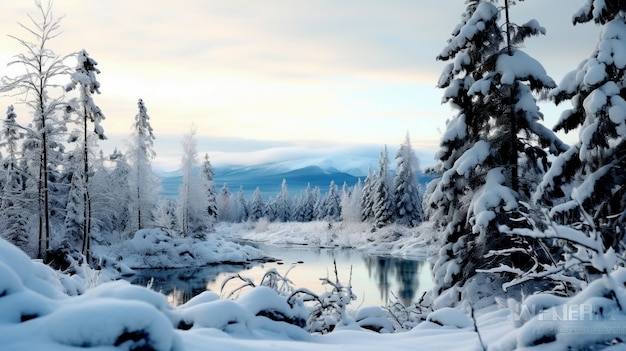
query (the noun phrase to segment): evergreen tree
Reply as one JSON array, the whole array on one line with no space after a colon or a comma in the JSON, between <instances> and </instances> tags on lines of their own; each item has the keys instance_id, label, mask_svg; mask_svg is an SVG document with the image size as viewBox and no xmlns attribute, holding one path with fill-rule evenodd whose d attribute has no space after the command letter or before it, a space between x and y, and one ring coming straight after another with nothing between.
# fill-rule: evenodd
<instances>
[{"instance_id":1,"label":"evergreen tree","mask_svg":"<svg viewBox=\"0 0 626 351\"><path fill-rule=\"evenodd\" d=\"M227 184L224 183L217 198L217 204L218 220L226 222L232 222L233 218L234 204L231 193Z\"/></svg>"},{"instance_id":2,"label":"evergreen tree","mask_svg":"<svg viewBox=\"0 0 626 351\"><path fill-rule=\"evenodd\" d=\"M281 190L277 196L275 202L275 218L280 222L286 222L290 220L292 211L291 206L291 202L289 196L286 179L283 179L281 185Z\"/></svg>"},{"instance_id":3,"label":"evergreen tree","mask_svg":"<svg viewBox=\"0 0 626 351\"><path fill-rule=\"evenodd\" d=\"M18 142L23 136L22 128L16 122L16 114L12 105L7 108L6 118L3 123L3 127L0 136L0 146L6 152L6 156L2 161L2 172L3 176L0 198L0 227L3 228L2 235L8 241L19 247L26 252L31 252L29 245L29 240L28 219L25 213L24 200L25 195L24 188L24 176L18 165L19 151Z\"/></svg>"},{"instance_id":4,"label":"evergreen tree","mask_svg":"<svg viewBox=\"0 0 626 351\"><path fill-rule=\"evenodd\" d=\"M396 155L397 165L396 175L393 182L395 218L398 223L404 225L411 227L415 226L423 220L422 200L420 194L419 186L415 172L418 170L418 162L410 142L410 138L408 132L405 141L400 147Z\"/></svg>"},{"instance_id":5,"label":"evergreen tree","mask_svg":"<svg viewBox=\"0 0 626 351\"><path fill-rule=\"evenodd\" d=\"M379 169L377 174L375 183L373 185L371 194L373 203L372 206L374 218L374 223L375 227L380 228L392 222L393 218L394 209L393 194L390 188L389 161L386 145L381 152L379 163Z\"/></svg>"},{"instance_id":6,"label":"evergreen tree","mask_svg":"<svg viewBox=\"0 0 626 351\"><path fill-rule=\"evenodd\" d=\"M95 141L93 141L88 130L88 121L94 124L93 131L96 136L102 140L106 139L103 128L100 123L104 118L102 111L95 103L93 99L93 93L99 93L100 84L97 80L95 75L101 72L96 68L97 62L89 56L85 50L81 50L77 55L77 65L75 70L71 75L71 79L70 83L66 85L65 90L70 91L78 88L79 92L78 105L76 109L79 116L78 121L81 128L79 141L82 149L81 157L77 158L82 165L82 169L75 169L81 173L82 182L84 186L81 190L73 186L79 183L76 181L77 172L73 172L73 179L71 191L78 192L82 192L83 200L83 212L82 216L83 222L80 226L82 233L82 252L89 261L91 221L91 204L89 179L90 169L89 155ZM74 211L75 202L67 205ZM77 192L76 194L70 196L78 196Z\"/></svg>"},{"instance_id":7,"label":"evergreen tree","mask_svg":"<svg viewBox=\"0 0 626 351\"><path fill-rule=\"evenodd\" d=\"M611 246L619 252L623 250L623 238L626 227L626 155L626 62L623 58L622 48L626 47L626 18L623 0L590 0L572 16L574 24L592 22L603 25L599 40L589 58L580 63L577 69L566 75L558 88L550 94L557 105L569 99L573 108L564 111L554 130L567 132L578 131L580 140L568 151L562 154L556 159L537 191L536 199L546 206L555 206L551 212L555 219L565 223L574 224L584 221L580 209L592 216L594 229L602 234L604 243L607 247Z\"/></svg>"},{"instance_id":8,"label":"evergreen tree","mask_svg":"<svg viewBox=\"0 0 626 351\"><path fill-rule=\"evenodd\" d=\"M107 178L107 187L106 191L109 195L106 199L106 206L102 206L110 212L109 218L112 228L120 233L122 237L129 236L133 229L133 219L136 218L130 210L132 206L136 194L131 186L131 180L134 174L132 166L128 162L125 155L115 148L109 159L113 164L112 169Z\"/></svg>"},{"instance_id":9,"label":"evergreen tree","mask_svg":"<svg viewBox=\"0 0 626 351\"><path fill-rule=\"evenodd\" d=\"M235 222L244 222L248 220L249 215L249 211L248 204L245 198L244 189L243 191L243 186L240 186L236 196L236 215Z\"/></svg>"},{"instance_id":10,"label":"evergreen tree","mask_svg":"<svg viewBox=\"0 0 626 351\"><path fill-rule=\"evenodd\" d=\"M252 198L250 205L250 209L249 218L252 221L256 221L263 217L265 209L265 204L262 197L261 192L259 187L257 187L254 192Z\"/></svg>"},{"instance_id":11,"label":"evergreen tree","mask_svg":"<svg viewBox=\"0 0 626 351\"><path fill-rule=\"evenodd\" d=\"M541 172L548 162L544 147L555 153L565 151L566 147L551 131L540 124L542 117L533 95L554 87L554 83L540 64L518 48L525 38L546 32L535 20L519 26L509 22L509 2L504 0L504 24L500 25L500 11L494 3L486 1L469 1L461 23L454 31L450 40L437 59L452 62L447 65L437 85L445 90L443 99L459 111L447 124L434 171L442 176L431 187L428 202L431 208L430 217L440 226L443 233L443 246L433 269L438 293L453 287L459 288L480 269L498 263L482 259L491 250L514 246L507 235L499 233L499 225L519 226L521 222L513 223L518 201L528 199L534 186L531 182L520 181L519 173L530 170ZM514 261L520 258L512 255L505 260Z\"/></svg>"},{"instance_id":12,"label":"evergreen tree","mask_svg":"<svg viewBox=\"0 0 626 351\"><path fill-rule=\"evenodd\" d=\"M360 202L361 212L360 217L363 222L369 221L373 219L374 215L373 206L373 187L376 181L375 174L368 168L368 174L365 179L364 184L362 190Z\"/></svg>"},{"instance_id":13,"label":"evergreen tree","mask_svg":"<svg viewBox=\"0 0 626 351\"><path fill-rule=\"evenodd\" d=\"M359 178L358 182L353 187L349 188L345 185L342 193L341 204L341 216L343 221L348 222L357 222L361 221L361 215L362 211L361 206L361 201L363 189L363 185L360 178Z\"/></svg>"},{"instance_id":14,"label":"evergreen tree","mask_svg":"<svg viewBox=\"0 0 626 351\"><path fill-rule=\"evenodd\" d=\"M214 179L214 172L211 164L209 158L208 154L205 154L204 161L202 165L200 177L201 177L201 184L203 191L204 198L203 202L205 207L205 211L211 223L215 222L218 216L217 201L217 193L215 188Z\"/></svg>"},{"instance_id":15,"label":"evergreen tree","mask_svg":"<svg viewBox=\"0 0 626 351\"><path fill-rule=\"evenodd\" d=\"M135 117L135 121L133 125L132 147L131 154L131 171L130 178L133 195L131 206L132 212L134 214L132 227L136 230L150 227L154 222L154 213L156 209L158 185L159 186L158 180L152 171L151 162L156 155L153 149L153 143L155 138L153 134L153 129L150 124L147 109L142 99L138 99L138 112Z\"/></svg>"},{"instance_id":16,"label":"evergreen tree","mask_svg":"<svg viewBox=\"0 0 626 351\"><path fill-rule=\"evenodd\" d=\"M83 253L89 261L89 238L85 237L85 232L84 228L85 222L85 214L84 210L86 206L84 203L85 199L84 195L86 186L84 177L80 169L74 169L74 171L71 180L66 209L64 224L65 235L64 240L72 247L77 247L82 243L83 250L87 250ZM78 154L80 155L82 148L78 148Z\"/></svg>"},{"instance_id":17,"label":"evergreen tree","mask_svg":"<svg viewBox=\"0 0 626 351\"><path fill-rule=\"evenodd\" d=\"M311 191L310 203L313 204L313 213L312 220L318 220L322 219L325 213L323 205L324 201L321 195L320 187L316 186Z\"/></svg>"},{"instance_id":18,"label":"evergreen tree","mask_svg":"<svg viewBox=\"0 0 626 351\"><path fill-rule=\"evenodd\" d=\"M340 203L341 201L337 186L334 181L330 181L329 189L326 195L324 202L324 206L325 210L324 219L331 221L338 221L341 217L341 207Z\"/></svg>"}]
</instances>

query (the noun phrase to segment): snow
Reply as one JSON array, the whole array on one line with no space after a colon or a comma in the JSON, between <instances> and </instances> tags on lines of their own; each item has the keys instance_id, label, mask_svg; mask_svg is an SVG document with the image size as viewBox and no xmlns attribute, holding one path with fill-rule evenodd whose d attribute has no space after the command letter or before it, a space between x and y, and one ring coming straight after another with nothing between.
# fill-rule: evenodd
<instances>
[{"instance_id":1,"label":"snow","mask_svg":"<svg viewBox=\"0 0 626 351\"><path fill-rule=\"evenodd\" d=\"M284 245L305 245L323 247L335 247L352 248L368 254L377 255L390 255L424 260L437 252L436 241L436 232L430 222L424 222L415 228L408 228L404 226L392 224L378 229L372 233L372 223L353 223L339 222L330 224L324 220L302 223L290 223L272 222L257 226L246 223L230 224L218 223L215 228L217 235L231 238L265 243L279 246Z\"/></svg>"},{"instance_id":2,"label":"snow","mask_svg":"<svg viewBox=\"0 0 626 351\"><path fill-rule=\"evenodd\" d=\"M499 55L496 65L496 72L501 74L500 83L507 85L512 85L516 81L533 80L541 82L545 87L555 87L556 83L548 76L544 67L536 60L527 54L520 50L514 50L512 55Z\"/></svg>"},{"instance_id":3,"label":"snow","mask_svg":"<svg viewBox=\"0 0 626 351\"><path fill-rule=\"evenodd\" d=\"M122 281L109 282L88 288L79 296L66 295L61 279L79 281L32 260L14 246L0 238L0 349L5 350L43 349L53 351L73 350L86 347L95 350L203 350L209 347L215 350L343 350L347 349L372 350L413 350L418 344L421 348L455 350L481 349L481 342L491 350L509 350L526 347L542 350L591 348L621 336L626 315L616 307L626 299L626 269L620 269L593 282L579 294L570 298L560 298L545 294L532 295L520 303L511 300L504 304L477 308L474 320L466 308L440 308L411 330L404 332L394 331L392 324L382 308L375 306L361 308L329 334L310 334L290 321L306 316L305 306L297 304L291 305L277 292L267 287L255 287L236 300L223 299L213 292L204 292L179 307L172 307L163 295L141 286L134 286ZM322 236L305 238L301 234L316 227L288 230L288 224L271 224L265 228L265 241L294 240L319 240L320 244L337 244L336 239L323 241ZM397 251L414 255L427 250L431 227L423 225L410 235L403 233L397 242L416 243L421 235L421 247ZM219 231L262 239L263 234L242 225L218 225ZM366 244L372 238L370 233L361 232L344 239L362 250L376 250ZM614 263L615 255L608 252L599 259L598 266L609 266ZM603 333L590 332L574 334L567 331L583 328L602 328ZM385 243L379 243L399 249L399 244ZM564 311L568 312L569 320L563 320ZM474 329L480 330L480 340Z\"/></svg>"},{"instance_id":4,"label":"snow","mask_svg":"<svg viewBox=\"0 0 626 351\"><path fill-rule=\"evenodd\" d=\"M482 31L486 29L486 23L494 19L498 13L498 9L492 4L484 2L481 2L466 23L456 30L456 35L451 39L449 44L439 55L440 58L447 59L451 57L462 49L470 44L474 37Z\"/></svg>"},{"instance_id":5,"label":"snow","mask_svg":"<svg viewBox=\"0 0 626 351\"><path fill-rule=\"evenodd\" d=\"M161 228L143 229L136 232L132 239L123 241L110 245L93 245L94 257L114 257L117 262L132 268L172 268L195 267L226 262L233 263L244 263L265 258L263 253L250 246L243 246L223 239L216 235L208 234L206 240L201 240L190 238L173 237L167 230Z\"/></svg>"},{"instance_id":6,"label":"snow","mask_svg":"<svg viewBox=\"0 0 626 351\"><path fill-rule=\"evenodd\" d=\"M476 233L482 232L496 216L496 212L510 211L518 207L516 196L510 188L504 185L505 181L502 167L497 167L488 172L485 183L476 193L471 201L468 215L471 216L470 221L473 225L472 229Z\"/></svg>"}]
</instances>

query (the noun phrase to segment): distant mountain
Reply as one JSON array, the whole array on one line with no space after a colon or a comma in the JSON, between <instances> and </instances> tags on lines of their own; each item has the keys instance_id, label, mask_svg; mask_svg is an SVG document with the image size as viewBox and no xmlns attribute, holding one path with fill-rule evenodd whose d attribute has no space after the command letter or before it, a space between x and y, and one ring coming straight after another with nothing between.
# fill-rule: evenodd
<instances>
[{"instance_id":1,"label":"distant mountain","mask_svg":"<svg viewBox=\"0 0 626 351\"><path fill-rule=\"evenodd\" d=\"M336 169L334 163L328 162L324 166L312 165L301 162L302 168L296 168L300 164L284 163L259 165L255 166L231 166L214 168L215 175L214 179L217 192L227 183L231 193L236 194L241 186L247 198L251 197L256 188L259 187L263 196L264 200L277 195L281 189L282 179L286 180L290 196L295 197L309 184L312 188L318 186L324 195L328 189L331 181L335 182L340 189L345 183L351 186L357 183L359 179L365 180L367 169L360 176ZM165 174L161 174L162 188L161 195L174 197L178 196L178 190L182 182L182 175L178 172L172 172ZM420 175L418 179L423 185L433 178ZM353 167L352 171L358 169Z\"/></svg>"}]
</instances>

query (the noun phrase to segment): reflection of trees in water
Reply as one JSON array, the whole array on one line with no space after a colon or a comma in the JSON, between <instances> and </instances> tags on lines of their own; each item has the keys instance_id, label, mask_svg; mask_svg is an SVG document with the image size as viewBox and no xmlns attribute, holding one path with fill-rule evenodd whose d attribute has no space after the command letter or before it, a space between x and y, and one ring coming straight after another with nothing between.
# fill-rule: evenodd
<instances>
[{"instance_id":1,"label":"reflection of trees in water","mask_svg":"<svg viewBox=\"0 0 626 351\"><path fill-rule=\"evenodd\" d=\"M368 276L376 279L380 295L381 301L389 302L391 288L392 284L391 282L394 277L399 287L398 290L393 292L405 306L411 304L419 288L419 273L424 263L421 261L408 260L390 257L376 256L364 256L364 260L368 270Z\"/></svg>"},{"instance_id":2,"label":"reflection of trees in water","mask_svg":"<svg viewBox=\"0 0 626 351\"><path fill-rule=\"evenodd\" d=\"M215 281L219 274L224 273L236 273L248 267L247 265L225 265L209 266L191 269L150 269L136 270L137 274L124 278L134 285L149 286L155 291L162 293L168 297L168 302L174 306L177 306L185 303L195 296L205 291L208 283Z\"/></svg>"}]
</instances>

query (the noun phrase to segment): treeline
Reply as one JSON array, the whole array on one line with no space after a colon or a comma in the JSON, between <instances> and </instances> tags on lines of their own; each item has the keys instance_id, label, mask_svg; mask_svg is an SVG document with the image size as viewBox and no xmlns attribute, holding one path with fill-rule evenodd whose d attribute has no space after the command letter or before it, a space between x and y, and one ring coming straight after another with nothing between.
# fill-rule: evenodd
<instances>
[{"instance_id":1,"label":"treeline","mask_svg":"<svg viewBox=\"0 0 626 351\"><path fill-rule=\"evenodd\" d=\"M217 214L217 220L231 222L255 221L264 218L270 221L286 222L290 221L305 222L320 220L330 221L371 222L374 229L392 223L397 223L409 226L415 226L423 220L421 188L417 180L418 162L407 134L405 142L401 146L395 157L397 165L395 175L389 169L389 159L386 147L382 150L377 171L369 174L364 181L350 186L345 183L340 187L332 180L324 193L318 186L314 187L308 186L295 196L289 193L287 181L283 179L280 192L266 200L261 196L261 190L258 186L250 198L245 197L243 187L234 194L226 184L215 194ZM162 212L162 216L169 218L170 228L175 229L177 224L176 209L180 199L167 199L166 210Z\"/></svg>"}]
</instances>

